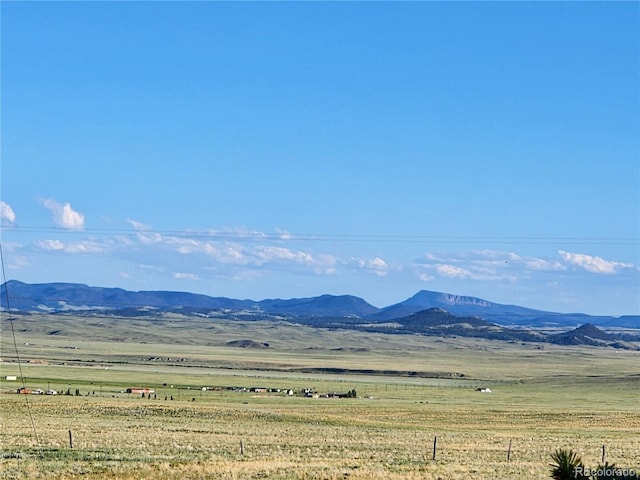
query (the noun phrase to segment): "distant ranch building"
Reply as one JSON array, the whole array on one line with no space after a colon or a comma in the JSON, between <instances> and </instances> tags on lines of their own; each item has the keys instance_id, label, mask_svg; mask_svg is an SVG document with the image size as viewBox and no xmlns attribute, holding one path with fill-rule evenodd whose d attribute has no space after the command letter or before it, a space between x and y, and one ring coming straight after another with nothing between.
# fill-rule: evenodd
<instances>
[{"instance_id":1,"label":"distant ranch building","mask_svg":"<svg viewBox=\"0 0 640 480\"><path fill-rule=\"evenodd\" d=\"M150 388L138 387L130 387L126 389L126 393L142 395L143 394L147 395L150 394L154 394L155 390Z\"/></svg>"},{"instance_id":2,"label":"distant ranch building","mask_svg":"<svg viewBox=\"0 0 640 480\"><path fill-rule=\"evenodd\" d=\"M477 388L476 390L477 392L486 393L492 393L492 390L490 388L486 388L484 387L482 388Z\"/></svg>"}]
</instances>

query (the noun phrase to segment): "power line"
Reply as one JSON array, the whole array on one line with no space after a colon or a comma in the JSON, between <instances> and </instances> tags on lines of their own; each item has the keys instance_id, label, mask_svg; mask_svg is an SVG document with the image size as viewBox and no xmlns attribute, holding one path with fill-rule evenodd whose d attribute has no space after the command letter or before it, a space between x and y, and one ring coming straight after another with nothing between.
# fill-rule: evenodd
<instances>
[{"instance_id":1,"label":"power line","mask_svg":"<svg viewBox=\"0 0 640 480\"><path fill-rule=\"evenodd\" d=\"M4 259L2 244L0 241L0 260L3 282L5 286L5 298L8 315L8 319L10 326L19 372L21 379L23 388L26 389L26 379L23 373L22 366L22 362L20 356L15 333L14 322L8 289L6 286L6 279ZM29 401L29 395L23 395L34 436L37 445L40 447L40 442L38 436L36 427Z\"/></svg>"},{"instance_id":2,"label":"power line","mask_svg":"<svg viewBox=\"0 0 640 480\"><path fill-rule=\"evenodd\" d=\"M568 236L493 236L471 235L424 235L402 234L362 234L340 233L300 233L278 232L242 231L188 230L169 230L157 229L139 230L111 228L107 229L95 228L76 230L60 227L26 226L2 227L2 231L6 233L14 232L20 234L36 233L74 235L131 236L159 235L169 237L217 241L233 241L237 242L252 241L331 242L386 242L409 243L453 243L457 244L478 243L509 244L555 244L592 245L624 245L635 246L640 245L640 238L628 237L590 237Z\"/></svg>"}]
</instances>

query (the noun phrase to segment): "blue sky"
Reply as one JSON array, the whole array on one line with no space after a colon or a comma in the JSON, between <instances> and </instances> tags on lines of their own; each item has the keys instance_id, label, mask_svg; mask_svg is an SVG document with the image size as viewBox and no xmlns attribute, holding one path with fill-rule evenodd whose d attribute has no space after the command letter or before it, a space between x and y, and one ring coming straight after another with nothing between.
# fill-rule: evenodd
<instances>
[{"instance_id":1,"label":"blue sky","mask_svg":"<svg viewBox=\"0 0 640 480\"><path fill-rule=\"evenodd\" d=\"M425 288L554 311L640 315L640 8L638 2L257 2L2 2L1 100L2 114L1 188L2 242L6 278L30 282L68 281L138 290L165 289L250 299L306 297L327 293L359 295L378 307L396 303Z\"/></svg>"}]
</instances>

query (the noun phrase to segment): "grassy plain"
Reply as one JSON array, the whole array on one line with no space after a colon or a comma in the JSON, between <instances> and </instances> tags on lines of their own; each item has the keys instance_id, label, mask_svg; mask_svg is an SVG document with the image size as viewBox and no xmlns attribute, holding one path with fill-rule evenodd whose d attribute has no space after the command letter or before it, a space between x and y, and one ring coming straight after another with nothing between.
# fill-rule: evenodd
<instances>
[{"instance_id":1,"label":"grassy plain","mask_svg":"<svg viewBox=\"0 0 640 480\"><path fill-rule=\"evenodd\" d=\"M640 468L640 352L586 347L567 347L500 342L475 339L380 335L345 331L316 330L286 323L216 321L178 317L155 319L125 319L22 316L13 321L20 366L8 321L2 322L0 401L1 433L0 478L174 479L220 478L225 479L482 479L548 478L550 455L556 448L571 448L581 454L588 467L598 465L605 444L607 460L621 466ZM359 398L306 398L275 393L257 393L227 387L261 387L300 390L307 387L322 393L356 390ZM23 381L4 381L6 375L22 376L27 387L80 392L80 396L19 395L12 393ZM269 344L268 349L228 347L227 343L241 338ZM132 386L152 387L156 394L150 398L121 392ZM477 393L476 387L490 387L494 393ZM437 440L436 456L433 460L434 436Z\"/></svg>"}]
</instances>

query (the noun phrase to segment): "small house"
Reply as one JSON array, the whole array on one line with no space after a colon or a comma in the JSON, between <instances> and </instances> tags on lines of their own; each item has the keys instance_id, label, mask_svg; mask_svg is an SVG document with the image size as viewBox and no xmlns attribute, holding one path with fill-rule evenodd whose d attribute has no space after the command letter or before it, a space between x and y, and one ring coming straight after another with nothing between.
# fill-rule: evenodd
<instances>
[{"instance_id":1,"label":"small house","mask_svg":"<svg viewBox=\"0 0 640 480\"><path fill-rule=\"evenodd\" d=\"M150 388L142 387L130 387L126 389L126 393L142 395L143 394L147 395L150 394L154 394L155 390Z\"/></svg>"}]
</instances>

